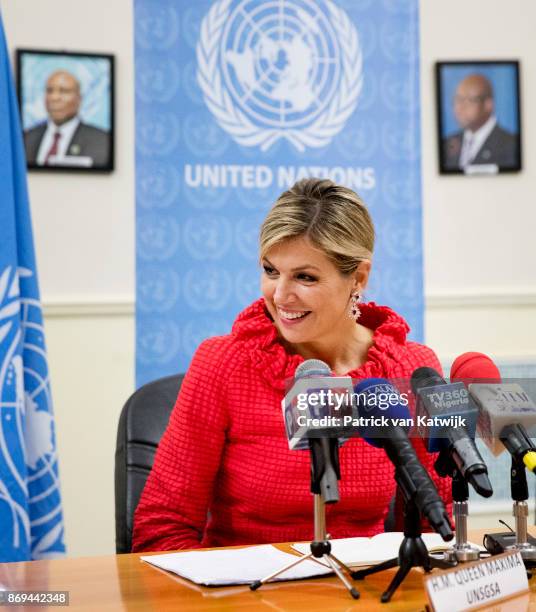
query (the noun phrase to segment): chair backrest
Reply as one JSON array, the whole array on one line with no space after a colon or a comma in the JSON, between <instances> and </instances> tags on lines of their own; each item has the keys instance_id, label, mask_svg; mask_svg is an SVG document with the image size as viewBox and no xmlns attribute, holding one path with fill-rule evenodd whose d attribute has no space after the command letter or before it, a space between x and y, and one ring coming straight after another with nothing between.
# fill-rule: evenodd
<instances>
[{"instance_id":1,"label":"chair backrest","mask_svg":"<svg viewBox=\"0 0 536 612\"><path fill-rule=\"evenodd\" d=\"M115 501L116 553L126 553L131 551L131 544L134 512L137 506L147 478L153 464L155 452L168 423L184 374L165 377L146 384L136 391L127 401L123 408L119 419L115 459Z\"/></svg>"}]
</instances>

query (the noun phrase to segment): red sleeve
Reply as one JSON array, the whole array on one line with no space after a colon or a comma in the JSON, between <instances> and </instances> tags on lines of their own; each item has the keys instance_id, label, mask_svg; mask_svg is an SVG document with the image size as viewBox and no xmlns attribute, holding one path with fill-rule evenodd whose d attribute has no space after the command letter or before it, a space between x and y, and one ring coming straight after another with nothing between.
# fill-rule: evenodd
<instances>
[{"instance_id":1,"label":"red sleeve","mask_svg":"<svg viewBox=\"0 0 536 612\"><path fill-rule=\"evenodd\" d=\"M157 450L154 463L135 513L132 551L151 551L200 548L215 477L219 467L227 423L227 413L224 400L226 394L221 378L218 374L219 366L223 360L223 337L217 337L204 341L196 352L183 382L167 428Z\"/></svg>"},{"instance_id":2,"label":"red sleeve","mask_svg":"<svg viewBox=\"0 0 536 612\"><path fill-rule=\"evenodd\" d=\"M452 517L452 502L451 477L442 478L435 473L434 463L439 453L429 453L426 449L422 439L412 432L411 440L416 452L418 458L429 474L445 504L448 515ZM426 346L408 341L407 345L409 353L412 372L419 367L426 366L435 369L439 374L443 375L442 367L436 355L433 350ZM395 504L395 530L399 531L403 531L403 512L404 502L402 493L397 488L397 492ZM423 519L422 526L423 531L433 531L428 522ZM406 390L412 396L408 377L403 386L407 386ZM412 404L413 408L412 413L415 418L415 411L414 402L412 399Z\"/></svg>"}]
</instances>

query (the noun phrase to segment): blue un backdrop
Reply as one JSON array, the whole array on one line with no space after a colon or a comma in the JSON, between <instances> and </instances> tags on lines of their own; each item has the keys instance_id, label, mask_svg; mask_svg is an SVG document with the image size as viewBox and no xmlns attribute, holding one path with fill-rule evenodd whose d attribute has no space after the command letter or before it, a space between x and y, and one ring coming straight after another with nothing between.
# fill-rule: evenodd
<instances>
[{"instance_id":1,"label":"blue un backdrop","mask_svg":"<svg viewBox=\"0 0 536 612\"><path fill-rule=\"evenodd\" d=\"M186 370L193 353L204 337L228 333L236 314L260 295L257 256L258 229L267 211L280 193L304 176L328 177L357 191L369 206L378 231L373 273L366 299L392 306L408 320L414 340L422 340L423 328L418 21L418 0L226 0L190 2L185 0L135 0L137 276L137 385L164 375Z\"/></svg>"}]
</instances>

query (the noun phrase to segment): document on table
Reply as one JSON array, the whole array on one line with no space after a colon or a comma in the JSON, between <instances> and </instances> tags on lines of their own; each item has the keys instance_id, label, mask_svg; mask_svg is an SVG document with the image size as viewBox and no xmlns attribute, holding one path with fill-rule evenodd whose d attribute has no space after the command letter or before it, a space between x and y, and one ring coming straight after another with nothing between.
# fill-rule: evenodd
<instances>
[{"instance_id":1,"label":"document on table","mask_svg":"<svg viewBox=\"0 0 536 612\"><path fill-rule=\"evenodd\" d=\"M356 537L330 540L333 555L343 563L353 566L366 566L378 563L398 556L399 548L404 536L403 532L385 532L372 537ZM452 543L446 543L437 533L423 533L421 537L430 553L442 551L449 547ZM299 552L307 554L310 549L309 543L296 543L291 546ZM486 550L480 546L479 550Z\"/></svg>"},{"instance_id":2,"label":"document on table","mask_svg":"<svg viewBox=\"0 0 536 612\"><path fill-rule=\"evenodd\" d=\"M193 551L142 556L142 560L157 567L174 573L198 584L209 586L220 586L246 584L263 578L300 557L284 552L271 545L261 545L242 548L208 550L210 551ZM305 560L278 576L273 580L294 580L326 575L331 573L330 569L315 561ZM307 545L307 554L310 547Z\"/></svg>"}]
</instances>

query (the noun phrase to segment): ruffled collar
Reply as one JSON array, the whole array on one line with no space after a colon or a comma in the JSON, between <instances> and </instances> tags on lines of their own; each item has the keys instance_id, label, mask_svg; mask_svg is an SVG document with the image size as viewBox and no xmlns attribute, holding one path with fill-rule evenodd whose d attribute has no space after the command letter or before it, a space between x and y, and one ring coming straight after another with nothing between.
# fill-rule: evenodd
<instances>
[{"instance_id":1,"label":"ruffled collar","mask_svg":"<svg viewBox=\"0 0 536 612\"><path fill-rule=\"evenodd\" d=\"M232 328L232 335L238 340L242 341L253 367L272 387L283 390L285 386L285 380L293 377L297 366L304 360L300 355L288 353L279 339L276 327L266 312L264 298L260 298L239 314ZM362 366L347 373L354 378L389 377L396 374L395 368L404 357L406 338L409 327L403 318L388 307L369 302L360 305L361 316L359 322L374 331L373 344L367 353L367 360Z\"/></svg>"}]
</instances>

